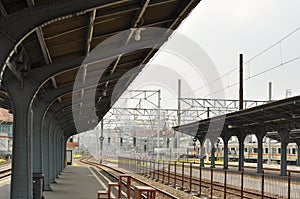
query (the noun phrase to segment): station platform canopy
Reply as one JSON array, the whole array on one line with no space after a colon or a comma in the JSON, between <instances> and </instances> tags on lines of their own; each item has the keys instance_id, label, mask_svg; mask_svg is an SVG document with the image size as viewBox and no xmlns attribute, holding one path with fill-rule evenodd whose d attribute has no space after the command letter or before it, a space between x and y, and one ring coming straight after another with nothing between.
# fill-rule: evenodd
<instances>
[{"instance_id":1,"label":"station platform canopy","mask_svg":"<svg viewBox=\"0 0 300 199\"><path fill-rule=\"evenodd\" d=\"M179 126L173 127L176 130L185 134L199 138L205 138L209 128L212 133L222 133L217 137L228 136L237 136L242 133L247 135L260 133L261 132L266 134L266 136L272 139L280 141L280 136L277 131L285 131L288 135L288 143L295 143L300 142L300 96L294 97L276 101L267 103L266 104L247 109L242 110L210 118ZM224 122L224 125L212 125L219 122Z\"/></svg>"},{"instance_id":2,"label":"station platform canopy","mask_svg":"<svg viewBox=\"0 0 300 199\"><path fill-rule=\"evenodd\" d=\"M125 40L114 40L109 44L108 49L115 49L115 53L108 58L114 58L99 78L95 96L92 92L91 84L76 91L75 95L84 95L86 106L78 103L78 112L82 113L82 123L90 123L88 112L84 109L95 110L97 116L95 125L101 120L116 99L112 99L113 94L118 97L129 85L153 56L169 37L168 30L175 30L201 0L186 1L180 0L154 0L150 1L130 0L79 1L41 0L2 0L0 4L0 12L3 24L2 28L11 33L12 40L16 42L15 46L9 50L15 49L6 65L8 66L5 70L4 77L12 74L21 85L24 78L31 79L34 84L38 84L39 89L35 95L35 99L43 99L51 103L55 115L62 115L57 119L66 118L72 119L72 102L73 88L76 75L80 75L83 82L88 77L97 78L92 75L104 69L92 63L87 66L85 70L79 71L79 68L87 55L102 42L110 37L127 30L129 33ZM9 93L3 85L0 89L0 106L14 112ZM158 40L162 33L155 35L148 35L146 29L151 27L162 28L166 29L165 40ZM32 18L23 24L26 35L21 32L22 26L18 24L4 24L15 21L23 16ZM141 49L130 52L119 50L126 45L140 45ZM76 128L69 125L67 129L67 136L77 133ZM39 74L47 75L46 81L37 81ZM122 89L115 91L117 83L122 85ZM42 9L47 11L49 7L54 12L42 13ZM51 99L46 95L55 93L55 98ZM96 101L96 107L92 107L92 101ZM139 39L134 36L140 31ZM104 61L109 57L102 57ZM14 30L17 35L12 35ZM82 132L90 129L82 129ZM27 23L31 25L26 27ZM1 46L5 48L11 47Z\"/></svg>"}]
</instances>

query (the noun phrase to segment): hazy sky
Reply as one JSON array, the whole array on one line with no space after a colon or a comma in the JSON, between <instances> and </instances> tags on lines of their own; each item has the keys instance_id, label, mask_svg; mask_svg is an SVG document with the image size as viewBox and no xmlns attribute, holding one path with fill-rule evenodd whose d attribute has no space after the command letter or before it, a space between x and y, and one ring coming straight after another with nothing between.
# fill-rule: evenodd
<instances>
[{"instance_id":1,"label":"hazy sky","mask_svg":"<svg viewBox=\"0 0 300 199\"><path fill-rule=\"evenodd\" d=\"M300 0L203 0L199 4L179 28L177 32L186 35L199 45L208 55L214 63L217 70L221 76L227 72L237 67L239 62L239 54L243 52L245 62L284 37L299 27L300 27ZM270 80L273 84L273 99L280 99L285 98L287 88L291 90L293 96L300 94L300 66L299 68L300 60L279 67L256 77L252 77L261 72L297 57L300 56L300 30L299 30L259 57L244 65L244 79L252 78L244 82L244 98L249 99L268 100L268 83ZM202 76L189 69L189 64L179 58L162 51L154 59L141 73L130 87L130 89L136 88L161 89L163 93L162 98L163 103L176 104L175 95L177 91L176 87L178 77L183 78L183 92L184 96L203 98L209 98L209 92L207 88L198 89L207 83ZM224 89L238 81L238 70L235 70L222 78ZM224 90L227 99L238 99L238 85ZM188 50L189 46L181 46ZM153 64L163 65L159 67ZM169 85L164 85L167 81ZM170 69L170 73L166 70ZM180 75L173 75L176 73Z\"/></svg>"}]
</instances>

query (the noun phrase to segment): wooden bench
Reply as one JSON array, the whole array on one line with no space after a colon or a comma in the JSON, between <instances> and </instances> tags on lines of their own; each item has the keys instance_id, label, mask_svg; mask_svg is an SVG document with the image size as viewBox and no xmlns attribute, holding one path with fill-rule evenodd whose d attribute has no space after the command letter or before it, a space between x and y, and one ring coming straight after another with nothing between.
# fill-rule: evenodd
<instances>
[{"instance_id":1,"label":"wooden bench","mask_svg":"<svg viewBox=\"0 0 300 199\"><path fill-rule=\"evenodd\" d=\"M118 187L118 190L120 190L120 184L117 182L108 182L108 199L111 199L111 188L114 187Z\"/></svg>"},{"instance_id":2,"label":"wooden bench","mask_svg":"<svg viewBox=\"0 0 300 199\"><path fill-rule=\"evenodd\" d=\"M156 197L156 190L154 188L147 186L135 186L134 193L134 199L142 199L142 194L145 193L147 197L147 199L155 199Z\"/></svg>"},{"instance_id":3,"label":"wooden bench","mask_svg":"<svg viewBox=\"0 0 300 199\"><path fill-rule=\"evenodd\" d=\"M112 187L118 187L118 199L122 198L122 182L124 179L127 185L127 189L126 194L128 199L130 199L131 191L130 186L131 188L131 175L125 174L121 174L119 177L119 181L117 182L108 182L108 191L98 191L98 198L96 199L111 199L111 193Z\"/></svg>"},{"instance_id":4,"label":"wooden bench","mask_svg":"<svg viewBox=\"0 0 300 199\"><path fill-rule=\"evenodd\" d=\"M98 191L98 198L96 199L111 199L111 191L112 187L118 187L118 192L120 189L119 182L108 182L108 191Z\"/></svg>"},{"instance_id":5,"label":"wooden bench","mask_svg":"<svg viewBox=\"0 0 300 199\"><path fill-rule=\"evenodd\" d=\"M125 177L126 178L127 190L126 189L127 197L129 199L130 199L131 189L130 191L131 183L131 175L125 174L120 174L119 177L119 188L118 197L121 198L122 198L122 181Z\"/></svg>"},{"instance_id":6,"label":"wooden bench","mask_svg":"<svg viewBox=\"0 0 300 199\"><path fill-rule=\"evenodd\" d=\"M98 194L97 199L107 199L108 197L108 192L106 191L98 191ZM103 196L104 196L104 197L103 198Z\"/></svg>"}]
</instances>

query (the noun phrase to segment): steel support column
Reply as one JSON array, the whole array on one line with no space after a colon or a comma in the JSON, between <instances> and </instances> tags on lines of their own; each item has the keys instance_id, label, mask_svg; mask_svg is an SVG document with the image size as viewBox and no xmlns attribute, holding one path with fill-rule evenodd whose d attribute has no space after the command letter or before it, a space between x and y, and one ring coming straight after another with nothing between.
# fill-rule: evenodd
<instances>
[{"instance_id":1,"label":"steel support column","mask_svg":"<svg viewBox=\"0 0 300 199\"><path fill-rule=\"evenodd\" d=\"M12 101L14 110L14 145L13 143L14 156L12 164L11 198L32 198L32 174L33 170L32 161L32 132L38 133L39 131L35 129L35 127L39 127L41 123L36 122L33 126L30 122L29 112L32 106L33 100L37 91L43 82L48 79L51 74L47 74L41 75L45 78L40 81L35 81L35 77L28 78L24 78L19 81L17 81L13 75L7 70L4 74L2 81L3 85L8 93ZM40 149L39 145L35 145L35 151L38 151L35 154L35 159L39 161L35 161L35 168L40 171L42 158L40 158L41 154L39 153ZM35 137L35 142L38 143L41 138L38 134ZM29 128L34 126L34 130Z\"/></svg>"},{"instance_id":2,"label":"steel support column","mask_svg":"<svg viewBox=\"0 0 300 199\"><path fill-rule=\"evenodd\" d=\"M57 171L58 175L61 175L62 169L61 165L62 159L63 149L62 145L63 141L62 142L63 136L63 132L61 128L58 134L57 145L58 143L58 154L56 155L58 155L57 159L58 157L57 165L58 163L57 167Z\"/></svg>"},{"instance_id":3,"label":"steel support column","mask_svg":"<svg viewBox=\"0 0 300 199\"><path fill-rule=\"evenodd\" d=\"M212 142L211 151L211 168L215 168L215 147L213 143Z\"/></svg>"},{"instance_id":4,"label":"steel support column","mask_svg":"<svg viewBox=\"0 0 300 199\"><path fill-rule=\"evenodd\" d=\"M29 113L29 101L24 96L26 92L22 92L22 94L19 94L20 98L19 100L13 100L19 98L17 97L12 97L14 104L14 112L13 135L14 133L13 140L13 154L14 156L12 162L12 167L11 198L31 198L32 196L32 137L31 132L28 128L29 120L30 120ZM18 93L18 90L14 91Z\"/></svg>"},{"instance_id":5,"label":"steel support column","mask_svg":"<svg viewBox=\"0 0 300 199\"><path fill-rule=\"evenodd\" d=\"M66 167L66 154L67 146L68 136L66 135L64 135L63 150L63 160L62 165L63 171Z\"/></svg>"},{"instance_id":6,"label":"steel support column","mask_svg":"<svg viewBox=\"0 0 300 199\"><path fill-rule=\"evenodd\" d=\"M245 134L240 134L236 137L238 137L239 145L239 159L238 170L241 171L244 167L244 140L246 136Z\"/></svg>"},{"instance_id":7,"label":"steel support column","mask_svg":"<svg viewBox=\"0 0 300 199\"><path fill-rule=\"evenodd\" d=\"M297 144L297 161L296 165L299 166L300 166L300 142L295 143Z\"/></svg>"},{"instance_id":8,"label":"steel support column","mask_svg":"<svg viewBox=\"0 0 300 199\"><path fill-rule=\"evenodd\" d=\"M44 179L44 190L46 191L50 191L52 190L50 186L50 167L51 160L50 159L50 142L51 132L49 131L51 118L55 117L52 115L49 112L45 118L43 118L42 126L43 126L42 134L43 132L43 145L44 149L43 150L43 163L44 161L43 168L43 173L45 174Z\"/></svg>"},{"instance_id":9,"label":"steel support column","mask_svg":"<svg viewBox=\"0 0 300 199\"><path fill-rule=\"evenodd\" d=\"M256 133L255 136L257 137L258 145L258 152L257 167L257 173L262 173L263 169L263 139L265 135L265 133L264 133L258 132L260 133Z\"/></svg>"},{"instance_id":10,"label":"steel support column","mask_svg":"<svg viewBox=\"0 0 300 199\"><path fill-rule=\"evenodd\" d=\"M60 137L59 135L61 130L60 127L61 129L60 124L57 128L57 131L54 133L56 134L55 137L55 177L58 178L59 178L59 166L60 160L59 162L60 145L59 143Z\"/></svg>"},{"instance_id":11,"label":"steel support column","mask_svg":"<svg viewBox=\"0 0 300 199\"><path fill-rule=\"evenodd\" d=\"M201 145L200 150L200 167L204 167L204 156L205 154L204 149L205 151L204 146L204 138L198 138L198 139L200 143L200 147Z\"/></svg>"},{"instance_id":12,"label":"steel support column","mask_svg":"<svg viewBox=\"0 0 300 199\"><path fill-rule=\"evenodd\" d=\"M33 106L33 114L34 112L33 119L33 173L43 173L43 140L44 142L42 131L41 132L42 115L43 113L42 108L39 102L38 101L34 101Z\"/></svg>"},{"instance_id":13,"label":"steel support column","mask_svg":"<svg viewBox=\"0 0 300 199\"><path fill-rule=\"evenodd\" d=\"M32 130L28 128L32 125L30 120L32 116L32 112L30 109L30 105L32 97L34 94L32 89L33 83L30 81L22 81L22 85L20 88L20 82L16 81L14 77L10 77L10 74L4 74L6 75L3 83L6 89L9 94L13 104L14 113L13 134L13 154L12 167L11 190L11 199L20 198L32 198L32 157Z\"/></svg>"},{"instance_id":14,"label":"steel support column","mask_svg":"<svg viewBox=\"0 0 300 199\"><path fill-rule=\"evenodd\" d=\"M34 138L34 153L33 151L34 157L34 168L33 172L36 173L43 173L44 175L44 184L45 190L51 190L50 186L49 175L49 139L49 126L50 118L44 119L45 116L47 112L49 104L49 102L45 101L44 102L42 98L39 100L35 100L33 105L34 117L34 132L33 130ZM57 99L60 94L58 94L54 91L50 91L43 95L42 94L43 98L47 99L51 101ZM55 115L51 114L50 114L52 118ZM46 125L46 128L43 126Z\"/></svg>"},{"instance_id":15,"label":"steel support column","mask_svg":"<svg viewBox=\"0 0 300 199\"><path fill-rule=\"evenodd\" d=\"M33 177L35 182L34 187L35 192L34 193L34 198L38 198L41 199L43 195L43 185L45 174L44 176L43 169L44 164L43 161L43 140L44 142L43 136L44 136L41 129L42 125L43 107L40 102L39 100L35 100L32 105L33 111L33 141ZM46 107L46 105L43 106Z\"/></svg>"},{"instance_id":16,"label":"steel support column","mask_svg":"<svg viewBox=\"0 0 300 199\"><path fill-rule=\"evenodd\" d=\"M50 182L52 183L56 183L55 178L55 168L54 164L55 158L55 136L54 136L57 124L57 122L53 117L52 120L50 124L49 131L49 142L50 154L49 152L50 160Z\"/></svg>"},{"instance_id":17,"label":"steel support column","mask_svg":"<svg viewBox=\"0 0 300 199\"><path fill-rule=\"evenodd\" d=\"M61 171L62 173L64 169L65 159L64 161L65 154L64 156L65 152L65 140L66 140L65 136L66 135L62 136L62 141L61 146L62 150L61 153L62 151L61 156L61 166L60 169L61 167Z\"/></svg>"},{"instance_id":18,"label":"steel support column","mask_svg":"<svg viewBox=\"0 0 300 199\"><path fill-rule=\"evenodd\" d=\"M60 174L61 176L61 171L62 171L61 167L62 161L62 152L63 154L62 145L62 141L63 131L60 125L60 128L58 132L57 143L57 149L58 147L57 156L57 178Z\"/></svg>"},{"instance_id":19,"label":"steel support column","mask_svg":"<svg viewBox=\"0 0 300 199\"><path fill-rule=\"evenodd\" d=\"M61 175L61 165L62 149L62 130L60 129L58 136L58 150L59 148L58 153L58 162L57 169L58 175Z\"/></svg>"},{"instance_id":20,"label":"steel support column","mask_svg":"<svg viewBox=\"0 0 300 199\"><path fill-rule=\"evenodd\" d=\"M64 149L63 156L63 169L67 168L66 167L66 152L67 148L66 147L68 138L65 136L64 142L63 145Z\"/></svg>"},{"instance_id":21,"label":"steel support column","mask_svg":"<svg viewBox=\"0 0 300 199\"><path fill-rule=\"evenodd\" d=\"M222 136L223 141L224 145L223 158L223 169L228 169L228 142L230 138L230 136Z\"/></svg>"},{"instance_id":22,"label":"steel support column","mask_svg":"<svg viewBox=\"0 0 300 199\"><path fill-rule=\"evenodd\" d=\"M278 131L278 132L280 136L281 146L281 158L280 167L281 165L280 174L282 176L287 176L287 146L289 142L289 131L287 130L282 130Z\"/></svg>"},{"instance_id":23,"label":"steel support column","mask_svg":"<svg viewBox=\"0 0 300 199\"><path fill-rule=\"evenodd\" d=\"M58 137L58 133L60 128L58 120L57 122L53 133L53 139L54 137L53 144L54 153L53 160L53 173L54 177L53 175L54 180L56 179L58 175L57 168L58 162L57 164L58 158L58 147L57 149L58 143L57 144Z\"/></svg>"}]
</instances>

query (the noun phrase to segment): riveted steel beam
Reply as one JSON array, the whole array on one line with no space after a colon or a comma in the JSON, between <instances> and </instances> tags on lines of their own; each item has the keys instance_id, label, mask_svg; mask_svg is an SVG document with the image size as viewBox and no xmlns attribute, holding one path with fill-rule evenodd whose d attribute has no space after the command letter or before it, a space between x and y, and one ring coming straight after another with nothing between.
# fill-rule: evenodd
<instances>
[{"instance_id":1,"label":"riveted steel beam","mask_svg":"<svg viewBox=\"0 0 300 199\"><path fill-rule=\"evenodd\" d=\"M1 18L0 23L0 41L1 45L6 47L0 49L0 63L1 69L0 78L1 82L5 68L5 64L10 58L13 54L17 46L30 34L35 31L37 27L49 24L50 23L70 17L82 14L94 9L103 8L122 3L127 1L125 0L120 1L114 0L102 0L104 1L94 0L85 1L77 0L68 0L48 4L41 6L35 7L31 7L21 10L15 14L6 16Z\"/></svg>"},{"instance_id":2,"label":"riveted steel beam","mask_svg":"<svg viewBox=\"0 0 300 199\"><path fill-rule=\"evenodd\" d=\"M90 51L92 38L93 36L94 23L96 16L96 14L97 10L95 9L91 11L90 14L90 18L88 30L87 37L86 51L86 55L88 55Z\"/></svg>"}]
</instances>

